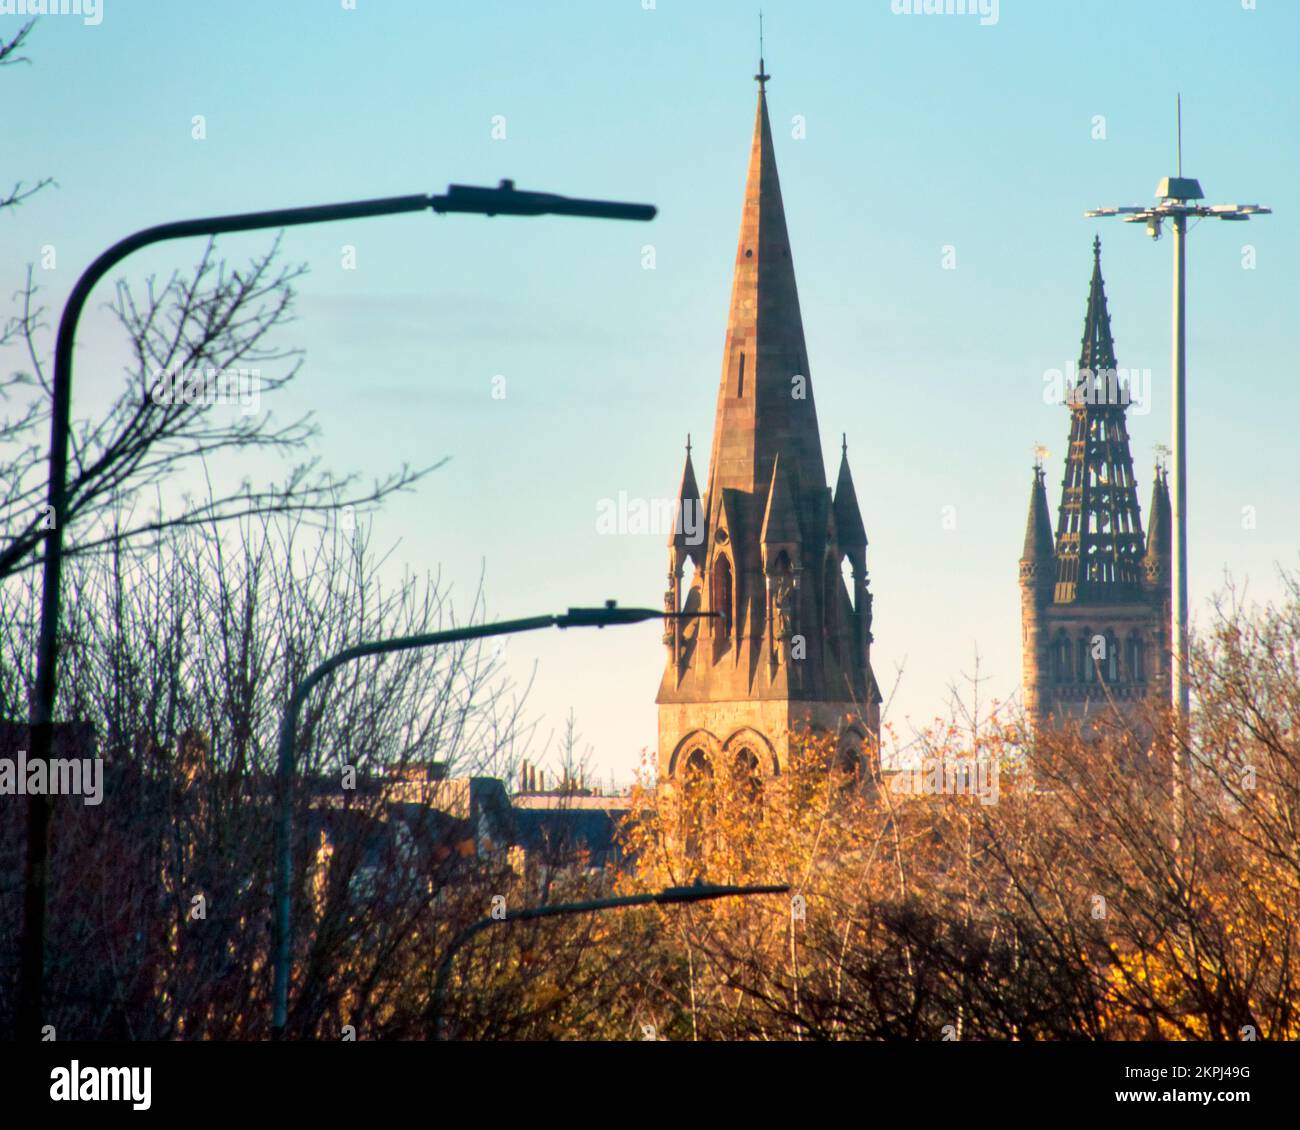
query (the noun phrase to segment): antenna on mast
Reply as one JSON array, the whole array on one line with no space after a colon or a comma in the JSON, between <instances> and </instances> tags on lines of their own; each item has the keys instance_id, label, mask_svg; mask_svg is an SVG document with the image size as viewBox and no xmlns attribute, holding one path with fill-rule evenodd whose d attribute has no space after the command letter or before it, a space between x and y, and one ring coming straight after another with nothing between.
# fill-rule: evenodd
<instances>
[{"instance_id":1,"label":"antenna on mast","mask_svg":"<svg viewBox=\"0 0 1300 1130\"><path fill-rule=\"evenodd\" d=\"M1177 173L1180 178L1182 175L1182 144L1181 121L1181 94L1177 93Z\"/></svg>"}]
</instances>

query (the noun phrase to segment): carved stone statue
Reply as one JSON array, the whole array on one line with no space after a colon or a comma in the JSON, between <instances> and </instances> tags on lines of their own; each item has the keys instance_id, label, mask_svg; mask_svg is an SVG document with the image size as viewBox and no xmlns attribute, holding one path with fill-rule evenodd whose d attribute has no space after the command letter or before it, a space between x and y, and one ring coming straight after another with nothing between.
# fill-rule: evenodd
<instances>
[{"instance_id":1,"label":"carved stone statue","mask_svg":"<svg viewBox=\"0 0 1300 1130\"><path fill-rule=\"evenodd\" d=\"M778 580L774 598L774 613L773 617L774 639L785 640L794 634L793 589L788 579L782 576Z\"/></svg>"}]
</instances>

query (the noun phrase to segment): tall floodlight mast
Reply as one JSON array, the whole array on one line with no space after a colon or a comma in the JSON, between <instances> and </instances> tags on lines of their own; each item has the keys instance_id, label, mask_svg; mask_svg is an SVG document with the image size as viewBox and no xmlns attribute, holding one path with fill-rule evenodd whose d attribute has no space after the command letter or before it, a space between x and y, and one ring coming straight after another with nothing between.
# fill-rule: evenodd
<instances>
[{"instance_id":1,"label":"tall floodlight mast","mask_svg":"<svg viewBox=\"0 0 1300 1130\"><path fill-rule=\"evenodd\" d=\"M1086 217L1120 216L1126 223L1144 223L1151 239L1159 239L1165 220L1173 224L1174 250L1172 365L1173 538L1172 567L1173 608L1171 672L1171 698L1182 724L1189 715L1188 634L1187 477L1185 392L1186 372L1185 312L1186 296L1186 249L1187 221L1192 217L1246 222L1252 215L1270 214L1272 209L1255 204L1206 205L1199 181L1182 175L1181 96L1177 102L1177 176L1161 179L1156 191L1157 203L1153 206L1104 207L1085 212Z\"/></svg>"}]
</instances>

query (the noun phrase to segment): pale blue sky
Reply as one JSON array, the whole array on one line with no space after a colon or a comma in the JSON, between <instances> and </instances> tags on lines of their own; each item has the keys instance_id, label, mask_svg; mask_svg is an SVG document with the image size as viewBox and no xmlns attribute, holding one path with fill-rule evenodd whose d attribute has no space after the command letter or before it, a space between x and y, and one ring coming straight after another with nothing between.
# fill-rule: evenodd
<instances>
[{"instance_id":1,"label":"pale blue sky","mask_svg":"<svg viewBox=\"0 0 1300 1130\"><path fill-rule=\"evenodd\" d=\"M67 15L42 19L29 45L34 64L1 73L0 180L54 176L60 184L0 220L0 280L8 295L45 244L57 248L57 269L38 273L58 305L86 262L121 235L163 219L430 190L513 177L521 187L658 203L654 224L410 216L289 233L285 253L312 266L287 343L307 348L307 365L281 415L312 407L324 430L319 452L334 466L378 473L401 460L450 464L376 519L376 542L398 545L393 568L438 569L468 596L483 568L491 616L527 615L610 598L659 607L667 568L662 536L598 536L600 499L668 497L678 485L685 432L708 447L755 100L756 4L726 0L568 0L562 3L297 0L220 2L107 0L99 27ZM889 0L765 0L769 100L829 474L844 430L871 544L877 671L886 688L906 665L892 720L901 727L931 718L979 648L990 697L1019 691L1018 568L1034 441L1046 443L1054 518L1067 423L1064 409L1043 403L1043 373L1076 359L1095 233L1099 233L1120 365L1153 372L1153 411L1130 421L1144 512L1155 443L1167 442L1170 248L1114 221L1085 221L1088 206L1146 202L1173 165L1173 95L1184 93L1184 166L1214 202L1265 202L1278 213L1243 226L1204 222L1190 236L1191 562L1196 611L1229 570L1261 597L1276 592L1275 562L1295 567L1298 541L1294 265L1300 258L1299 5L1281 0L1169 2L1004 0L992 27L974 17L893 15ZM658 623L632 629L517 639L506 651L521 681L541 661L531 707L554 725L572 705L602 767L624 777L656 736L653 697L664 662ZM83 322L76 405L91 411L120 377L109 323L94 315ZM132 260L131 275L192 264L199 247L176 245ZM231 257L263 245L249 236L224 242ZM1257 269L1242 270L1242 244L1257 247ZM342 245L356 246L357 270L341 269ZM191 118L202 114L208 139L192 140ZM956 270L942 270L942 247L955 247ZM642 269L645 243L655 245L655 270ZM495 375L506 376L506 399L492 399Z\"/></svg>"}]
</instances>

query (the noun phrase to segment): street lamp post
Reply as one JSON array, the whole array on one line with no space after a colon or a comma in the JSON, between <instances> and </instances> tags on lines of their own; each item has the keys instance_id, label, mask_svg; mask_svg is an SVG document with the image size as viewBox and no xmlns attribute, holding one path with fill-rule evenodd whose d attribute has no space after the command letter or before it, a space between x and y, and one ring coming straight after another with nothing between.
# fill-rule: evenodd
<instances>
[{"instance_id":1,"label":"street lamp post","mask_svg":"<svg viewBox=\"0 0 1300 1130\"><path fill-rule=\"evenodd\" d=\"M556 904L510 911L498 918L491 917L478 920L458 933L449 944L438 967L431 1007L431 1018L435 1039L445 1040L445 1024L444 1009L446 988L454 959L458 951L470 938L495 925L502 923L595 912L611 909L652 904L666 905L695 902L731 897L787 893L790 888L785 884L742 887L707 885L698 882L693 886L668 888L655 893L609 898L578 903Z\"/></svg>"},{"instance_id":2,"label":"street lamp post","mask_svg":"<svg viewBox=\"0 0 1300 1130\"><path fill-rule=\"evenodd\" d=\"M451 184L445 194L403 196L173 222L138 231L108 248L81 274L63 309L56 338L51 406L51 431L46 511L42 518L43 543L41 620L30 722L30 761L47 762L52 752L53 711L57 690L57 637L60 609L72 380L73 349L77 324L93 288L117 263L146 246L175 239L419 212L536 216L546 214L649 221L656 213L655 206L569 198L552 194L517 191L512 182L504 179L496 189ZM48 796L29 796L27 847L24 882L24 924L21 948L17 1032L22 1036L39 1035L43 989L49 829L52 815Z\"/></svg>"},{"instance_id":3,"label":"street lamp post","mask_svg":"<svg viewBox=\"0 0 1300 1130\"><path fill-rule=\"evenodd\" d=\"M1270 214L1272 209L1253 204L1204 205L1198 202L1204 199L1198 180L1182 176L1181 129L1181 101L1178 97L1177 176L1162 179L1156 190L1157 204L1152 206L1103 207L1085 212L1086 217L1120 216L1126 223L1144 223L1152 239L1160 238L1163 221L1169 220L1174 230L1174 257L1171 373L1172 377L1173 516L1172 553L1173 622L1171 628L1171 701L1176 710L1180 726L1185 724L1190 712L1190 688L1188 664L1188 627L1189 613L1188 580L1186 413L1186 344L1185 321L1186 297L1186 241L1188 217L1244 222L1254 215Z\"/></svg>"},{"instance_id":4,"label":"street lamp post","mask_svg":"<svg viewBox=\"0 0 1300 1130\"><path fill-rule=\"evenodd\" d=\"M359 644L343 650L315 667L295 688L287 704L280 729L277 783L275 917L272 1038L282 1039L287 1021L288 988L291 959L291 894L293 792L296 768L294 747L298 718L303 704L314 687L340 666L363 657L437 646L441 644L547 628L596 627L643 622L659 618L687 619L716 617L715 612L665 612L661 610L617 607L611 600L602 608L572 608L562 615L547 615Z\"/></svg>"}]
</instances>

